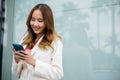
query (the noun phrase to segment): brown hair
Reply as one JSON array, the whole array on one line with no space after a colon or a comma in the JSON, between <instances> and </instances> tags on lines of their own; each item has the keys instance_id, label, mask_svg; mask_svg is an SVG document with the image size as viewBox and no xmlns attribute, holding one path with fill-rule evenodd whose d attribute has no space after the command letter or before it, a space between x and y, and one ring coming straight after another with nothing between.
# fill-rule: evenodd
<instances>
[{"instance_id":1,"label":"brown hair","mask_svg":"<svg viewBox=\"0 0 120 80\"><path fill-rule=\"evenodd\" d=\"M39 48L46 49L49 47L51 47L53 49L52 45L51 44L56 37L60 38L60 37L56 32L54 27L54 23L53 14L51 9L48 5L44 4L37 4L31 11L29 15L26 23L27 27L28 34L24 39L23 43L21 44L27 45L27 48L32 48L34 45L33 44L35 41L36 36L32 29L30 25L30 21L33 13L35 10L40 10L43 16L44 21L45 25L45 31L44 36L42 40L39 44Z\"/></svg>"}]
</instances>

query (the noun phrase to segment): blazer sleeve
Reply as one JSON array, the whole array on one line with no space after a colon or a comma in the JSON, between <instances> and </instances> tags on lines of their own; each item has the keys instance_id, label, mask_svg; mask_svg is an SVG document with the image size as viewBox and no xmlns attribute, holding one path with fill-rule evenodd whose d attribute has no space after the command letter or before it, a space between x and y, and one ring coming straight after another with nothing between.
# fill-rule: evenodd
<instances>
[{"instance_id":1,"label":"blazer sleeve","mask_svg":"<svg viewBox=\"0 0 120 80\"><path fill-rule=\"evenodd\" d=\"M53 43L54 51L52 54L53 54L52 59L52 60L51 64L45 63L41 61L37 60L36 61L34 71L35 74L46 79L51 80L60 80L61 79L63 75L62 60L62 55L63 45L61 41L62 40L58 40Z\"/></svg>"},{"instance_id":2,"label":"blazer sleeve","mask_svg":"<svg viewBox=\"0 0 120 80\"><path fill-rule=\"evenodd\" d=\"M14 59L13 57L12 68L12 72L15 76L19 78L20 76L20 74L22 70L22 61L21 61L18 63L16 63Z\"/></svg>"},{"instance_id":3,"label":"blazer sleeve","mask_svg":"<svg viewBox=\"0 0 120 80\"><path fill-rule=\"evenodd\" d=\"M18 63L15 62L14 55L13 57L12 68L12 72L15 76L19 78L22 70L22 63L24 62L21 61ZM27 34L26 32L24 36L20 41L19 44L21 44L22 43L24 38Z\"/></svg>"}]
</instances>

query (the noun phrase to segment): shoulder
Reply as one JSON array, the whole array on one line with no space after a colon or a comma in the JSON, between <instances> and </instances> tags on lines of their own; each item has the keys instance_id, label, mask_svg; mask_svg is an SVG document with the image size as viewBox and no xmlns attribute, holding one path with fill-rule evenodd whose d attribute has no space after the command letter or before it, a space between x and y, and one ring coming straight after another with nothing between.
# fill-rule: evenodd
<instances>
[{"instance_id":1,"label":"shoulder","mask_svg":"<svg viewBox=\"0 0 120 80\"><path fill-rule=\"evenodd\" d=\"M61 38L57 37L56 37L52 43L53 46L63 46L63 43Z\"/></svg>"}]
</instances>

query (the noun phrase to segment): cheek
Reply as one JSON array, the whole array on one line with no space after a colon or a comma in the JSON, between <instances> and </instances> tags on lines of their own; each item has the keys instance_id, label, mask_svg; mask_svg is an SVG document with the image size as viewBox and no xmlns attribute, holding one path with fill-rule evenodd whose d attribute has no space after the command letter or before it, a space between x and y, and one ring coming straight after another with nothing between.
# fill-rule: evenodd
<instances>
[{"instance_id":1,"label":"cheek","mask_svg":"<svg viewBox=\"0 0 120 80\"><path fill-rule=\"evenodd\" d=\"M43 23L42 23L39 25L43 28L45 28L45 24Z\"/></svg>"},{"instance_id":2,"label":"cheek","mask_svg":"<svg viewBox=\"0 0 120 80\"><path fill-rule=\"evenodd\" d=\"M45 29L45 25L42 25L41 30L44 31Z\"/></svg>"},{"instance_id":3,"label":"cheek","mask_svg":"<svg viewBox=\"0 0 120 80\"><path fill-rule=\"evenodd\" d=\"M30 25L33 25L33 23L34 22L30 21Z\"/></svg>"}]
</instances>

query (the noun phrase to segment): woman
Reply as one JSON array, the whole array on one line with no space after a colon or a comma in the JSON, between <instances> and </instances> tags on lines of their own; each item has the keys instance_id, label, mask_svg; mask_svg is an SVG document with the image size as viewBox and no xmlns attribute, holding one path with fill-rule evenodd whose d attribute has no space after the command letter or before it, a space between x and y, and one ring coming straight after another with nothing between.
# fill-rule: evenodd
<instances>
[{"instance_id":1,"label":"woman","mask_svg":"<svg viewBox=\"0 0 120 80\"><path fill-rule=\"evenodd\" d=\"M12 67L12 71L19 79L20 80L57 80L61 79L63 75L62 60L62 46L63 48L62 42L60 37L56 32L54 28L54 24L53 15L51 10L49 6L45 4L38 4L32 9L29 15L26 23L27 27L27 31L28 31L27 35L25 36L21 42L25 49L25 51L15 51L13 48L14 55Z\"/></svg>"}]
</instances>

